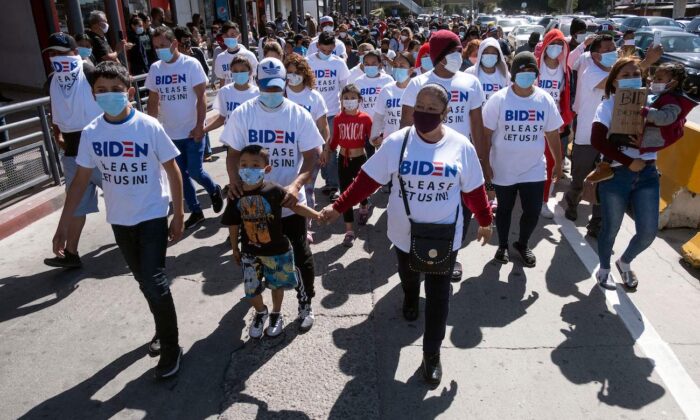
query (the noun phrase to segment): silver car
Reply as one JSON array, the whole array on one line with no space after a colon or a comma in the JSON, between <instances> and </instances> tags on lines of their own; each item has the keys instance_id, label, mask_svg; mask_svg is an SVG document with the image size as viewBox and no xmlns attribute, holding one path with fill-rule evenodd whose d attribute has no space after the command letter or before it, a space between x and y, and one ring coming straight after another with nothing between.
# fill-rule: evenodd
<instances>
[{"instance_id":1,"label":"silver car","mask_svg":"<svg viewBox=\"0 0 700 420\"><path fill-rule=\"evenodd\" d=\"M544 32L545 28L540 25L521 25L516 27L508 34L507 39L512 49L514 50L527 43L530 37L530 33L536 32L540 33L541 38Z\"/></svg>"}]
</instances>

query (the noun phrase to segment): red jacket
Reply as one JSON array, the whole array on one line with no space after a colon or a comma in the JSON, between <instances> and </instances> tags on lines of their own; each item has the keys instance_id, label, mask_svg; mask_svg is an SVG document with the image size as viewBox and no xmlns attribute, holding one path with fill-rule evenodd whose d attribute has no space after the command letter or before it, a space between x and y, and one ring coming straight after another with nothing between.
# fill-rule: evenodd
<instances>
[{"instance_id":1,"label":"red jacket","mask_svg":"<svg viewBox=\"0 0 700 420\"><path fill-rule=\"evenodd\" d=\"M542 47L535 52L539 69L546 65L543 57L546 53L547 46L555 40L561 40L563 43L563 49L558 59L564 71L564 87L561 92L559 104L561 116L564 122L562 128L573 121L573 113L571 109L570 96L570 70L567 64L567 60L569 52L568 44L562 32L557 29L552 29L546 34L542 43Z\"/></svg>"},{"instance_id":2,"label":"red jacket","mask_svg":"<svg viewBox=\"0 0 700 420\"><path fill-rule=\"evenodd\" d=\"M640 153L655 152L668 147L673 144L683 136L686 119L687 114L698 104L683 94L666 93L661 95L652 103L651 108L659 109L667 105L675 105L681 108L681 112L676 121L668 125L658 127L664 142L663 146L658 147L640 148ZM646 116L650 108L646 107L642 111L642 115ZM656 127L657 125L647 122L646 126Z\"/></svg>"}]
</instances>

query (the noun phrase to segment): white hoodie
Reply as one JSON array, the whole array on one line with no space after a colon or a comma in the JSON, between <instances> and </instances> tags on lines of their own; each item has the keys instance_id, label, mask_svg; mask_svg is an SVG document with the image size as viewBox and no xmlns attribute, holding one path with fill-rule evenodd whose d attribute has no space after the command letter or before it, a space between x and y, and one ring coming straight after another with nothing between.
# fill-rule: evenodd
<instances>
[{"instance_id":1,"label":"white hoodie","mask_svg":"<svg viewBox=\"0 0 700 420\"><path fill-rule=\"evenodd\" d=\"M482 41L479 46L476 63L464 71L477 77L481 83L486 100L495 93L511 84L510 74L499 44L496 39L489 37ZM496 65L496 73L490 74L485 72L480 64L483 52L487 47L494 47L497 51L499 56L499 60Z\"/></svg>"}]
</instances>

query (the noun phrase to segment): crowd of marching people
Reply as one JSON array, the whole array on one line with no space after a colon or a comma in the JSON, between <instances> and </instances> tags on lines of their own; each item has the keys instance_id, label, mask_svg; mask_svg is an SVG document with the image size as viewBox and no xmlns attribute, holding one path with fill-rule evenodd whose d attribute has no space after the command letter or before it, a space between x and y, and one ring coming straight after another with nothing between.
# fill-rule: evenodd
<instances>
[{"instance_id":1,"label":"crowd of marching people","mask_svg":"<svg viewBox=\"0 0 700 420\"><path fill-rule=\"evenodd\" d=\"M104 193L107 220L112 226L115 239L153 314L156 332L147 347L151 356L160 356L155 375L164 378L176 375L181 361L177 317L165 269L166 247L206 218L195 191L195 181L211 196L211 213L221 213L254 315L248 332L251 338L280 335L284 325L281 309L285 290L296 290L300 329L309 330L314 324L313 226L343 217L345 231L341 246L352 247L362 226L370 222L372 194L388 194L387 236L395 249L400 280L404 293L403 316L411 322L419 317L420 274L424 274L426 299L422 370L426 381L436 385L441 379L440 347L445 335L451 284L463 275L457 257L472 217L478 225L477 240L489 243L494 225L498 237L493 260L506 265L516 256L526 268L538 264L531 238L541 217L553 219L553 185L568 173L571 179L562 201L565 217L576 221L585 184L595 185L598 197L587 230L598 239L599 269L595 275L601 288L616 289L610 269L612 248L626 210L632 209L637 232L615 264L625 287L633 291L639 283L631 263L657 236L659 184L655 153L681 137L686 114L695 104L682 93L684 68L665 64L649 72L663 51L652 45L641 59L604 24L595 35L587 33L584 22L574 18L568 38L555 27L514 53L498 27L474 27L467 18L424 22L408 19L322 16L317 24L310 16L292 25L281 16L243 38L238 23L216 21L208 34L197 16L187 27L165 26L161 9L130 16L128 36L112 49L104 36L109 26L101 11L90 15L87 34L52 34L46 52L54 67L50 88L54 133L62 151L68 197L52 244L56 257L44 261L53 267L80 268L78 246L86 215L97 212L98 186ZM645 129L629 137L610 134L615 90L648 86L648 104L640 109ZM214 180L204 167L213 145L224 144L228 179ZM146 74L147 113L138 112L132 104L135 88L130 75ZM518 200L522 209L516 242L509 243L512 214ZM319 174L330 204L321 209L315 188ZM207 117L207 87L216 90L212 113ZM271 289L271 307L263 300L264 289ZM120 61L120 51L128 57L128 69ZM223 126L218 140L213 132Z\"/></svg>"}]
</instances>

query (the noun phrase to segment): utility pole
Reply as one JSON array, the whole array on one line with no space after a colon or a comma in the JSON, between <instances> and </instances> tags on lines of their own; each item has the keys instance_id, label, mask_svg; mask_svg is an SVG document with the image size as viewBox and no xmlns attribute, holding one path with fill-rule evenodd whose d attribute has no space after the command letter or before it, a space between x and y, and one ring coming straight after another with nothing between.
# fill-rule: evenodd
<instances>
[{"instance_id":1,"label":"utility pole","mask_svg":"<svg viewBox=\"0 0 700 420\"><path fill-rule=\"evenodd\" d=\"M674 1L673 12L672 16L674 19L677 18L684 17L686 12L687 0L676 0Z\"/></svg>"}]
</instances>

